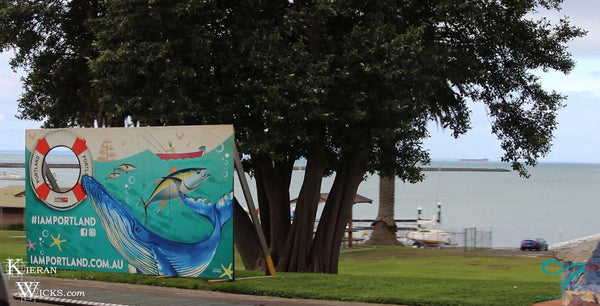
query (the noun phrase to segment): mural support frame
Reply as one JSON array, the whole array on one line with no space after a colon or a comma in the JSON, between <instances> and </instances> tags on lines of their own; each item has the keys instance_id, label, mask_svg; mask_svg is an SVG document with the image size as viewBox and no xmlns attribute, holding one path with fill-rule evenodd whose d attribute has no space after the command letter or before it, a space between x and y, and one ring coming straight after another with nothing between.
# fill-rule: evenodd
<instances>
[{"instance_id":1,"label":"mural support frame","mask_svg":"<svg viewBox=\"0 0 600 306\"><path fill-rule=\"evenodd\" d=\"M268 248L264 234L261 227L260 223L249 187L241 161L240 156L236 144L233 145L234 161L234 167L237 173L242 189L250 214L253 223L257 232L263 253L265 257L265 260L267 267L266 275L276 275L276 271Z\"/></svg>"}]
</instances>

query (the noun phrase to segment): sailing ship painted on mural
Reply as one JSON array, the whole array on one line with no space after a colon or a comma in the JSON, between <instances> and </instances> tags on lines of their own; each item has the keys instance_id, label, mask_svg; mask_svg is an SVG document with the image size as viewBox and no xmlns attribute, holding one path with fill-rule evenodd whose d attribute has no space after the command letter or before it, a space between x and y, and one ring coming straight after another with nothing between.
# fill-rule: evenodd
<instances>
[{"instance_id":1,"label":"sailing ship painted on mural","mask_svg":"<svg viewBox=\"0 0 600 306\"><path fill-rule=\"evenodd\" d=\"M33 195L27 197L27 260L32 266L53 267L60 269L93 270L168 276L233 279L233 130L231 126L188 127L103 129L35 130L39 138L27 144L27 157L30 161L27 180L32 181L25 189ZM40 178L43 174L34 169L42 168L45 155L55 146L70 147L82 162L76 186L55 191ZM148 144L149 137L158 142L172 144L175 152L167 153ZM198 140L194 143L171 135L183 135L183 131L192 133ZM93 152L114 153L109 160L106 155L93 159ZM65 198L65 203L54 201ZM166 157L161 154L177 154Z\"/></svg>"},{"instance_id":2,"label":"sailing ship painted on mural","mask_svg":"<svg viewBox=\"0 0 600 306\"><path fill-rule=\"evenodd\" d=\"M112 161L114 160L116 155L113 148L110 140L104 139L101 145L101 146L97 160L100 161Z\"/></svg>"}]
</instances>

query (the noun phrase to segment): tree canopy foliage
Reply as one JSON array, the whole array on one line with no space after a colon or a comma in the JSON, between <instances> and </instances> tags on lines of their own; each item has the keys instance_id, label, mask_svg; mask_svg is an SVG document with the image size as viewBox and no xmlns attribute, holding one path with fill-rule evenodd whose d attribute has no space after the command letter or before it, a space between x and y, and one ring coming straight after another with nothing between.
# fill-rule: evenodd
<instances>
[{"instance_id":1,"label":"tree canopy foliage","mask_svg":"<svg viewBox=\"0 0 600 306\"><path fill-rule=\"evenodd\" d=\"M15 68L19 67L24 69L23 85L24 91L19 101L20 118L44 121L45 127L88 125L96 118L104 114L99 113L96 104L97 98L92 87L88 65L89 60L96 57L96 52L93 46L94 35L89 25L91 19L99 16L101 9L97 1L3 1L0 5L0 51L14 50L15 54L10 63Z\"/></svg>"},{"instance_id":2,"label":"tree canopy foliage","mask_svg":"<svg viewBox=\"0 0 600 306\"><path fill-rule=\"evenodd\" d=\"M247 164L256 177L262 224L279 270L336 273L338 252L354 195L366 172L378 172L415 183L422 178L418 167L430 161L421 141L428 137L427 123L434 120L458 137L469 129L468 101L486 103L493 131L505 152L503 159L525 175L524 165L535 165L538 158L548 153L563 95L543 90L534 69L569 71L574 65L565 43L586 33L564 19L554 23L531 15L535 10L560 10L560 0L318 1L259 0L255 1L13 1L0 5L0 48L17 51L11 65L26 68L25 91L19 102L22 118L44 120L47 127L88 126L95 118L111 126L130 115L145 125L215 124L234 123L239 150L252 156ZM290 224L289 191L293 162L302 156L308 161L294 219ZM323 175L335 173L335 179L314 239L313 228Z\"/></svg>"}]
</instances>

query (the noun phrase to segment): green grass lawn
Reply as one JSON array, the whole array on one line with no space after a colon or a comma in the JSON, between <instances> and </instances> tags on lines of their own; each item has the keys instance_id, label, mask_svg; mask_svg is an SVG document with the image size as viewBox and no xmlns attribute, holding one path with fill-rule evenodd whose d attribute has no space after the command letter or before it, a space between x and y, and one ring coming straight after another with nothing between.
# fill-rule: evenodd
<instances>
[{"instance_id":1,"label":"green grass lawn","mask_svg":"<svg viewBox=\"0 0 600 306\"><path fill-rule=\"evenodd\" d=\"M4 263L7 258L19 258L24 257L26 253L25 244L25 231L14 231L0 230L0 261Z\"/></svg>"},{"instance_id":2,"label":"green grass lawn","mask_svg":"<svg viewBox=\"0 0 600 306\"><path fill-rule=\"evenodd\" d=\"M139 275L80 271L58 271L56 277L99 280L228 292L258 295L297 298L310 298L335 300L413 305L529 305L555 297L561 292L559 280L541 271L541 265L547 258L516 256L504 256L476 253L466 253L456 250L435 250L388 246L366 248L356 251L341 253L338 275L303 273L279 273L274 277L255 278L243 280L244 277L265 275L260 272L243 270L240 258L236 257L236 281L210 284L200 279L168 278ZM0 231L0 259L25 257L24 232L14 231Z\"/></svg>"}]
</instances>

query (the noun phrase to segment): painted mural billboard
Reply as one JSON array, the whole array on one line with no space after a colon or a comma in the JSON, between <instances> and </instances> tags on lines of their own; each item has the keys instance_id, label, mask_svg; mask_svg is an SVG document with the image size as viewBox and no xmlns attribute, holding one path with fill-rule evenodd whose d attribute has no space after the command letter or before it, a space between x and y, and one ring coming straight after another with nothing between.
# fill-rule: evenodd
<instances>
[{"instance_id":1,"label":"painted mural billboard","mask_svg":"<svg viewBox=\"0 0 600 306\"><path fill-rule=\"evenodd\" d=\"M29 266L50 267L75 270L91 270L171 276L230 279L234 277L233 262L233 127L228 125L218 126L195 126L81 129L42 129L26 131L26 197L27 259Z\"/></svg>"}]
</instances>

